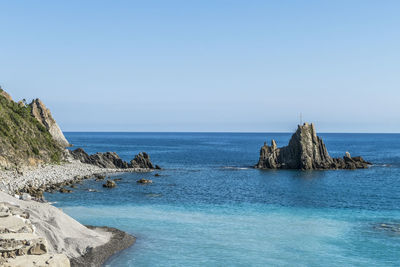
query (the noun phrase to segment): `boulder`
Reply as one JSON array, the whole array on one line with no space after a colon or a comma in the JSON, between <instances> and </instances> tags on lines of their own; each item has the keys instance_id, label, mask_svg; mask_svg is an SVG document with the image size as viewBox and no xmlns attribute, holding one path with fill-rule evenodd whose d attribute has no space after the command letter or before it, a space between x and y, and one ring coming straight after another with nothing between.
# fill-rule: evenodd
<instances>
[{"instance_id":1,"label":"boulder","mask_svg":"<svg viewBox=\"0 0 400 267\"><path fill-rule=\"evenodd\" d=\"M115 182L111 180L107 180L105 184L103 184L103 187L108 188L112 188L116 187L116 183Z\"/></svg>"},{"instance_id":2,"label":"boulder","mask_svg":"<svg viewBox=\"0 0 400 267\"><path fill-rule=\"evenodd\" d=\"M271 141L271 146L268 146L265 142L260 151L259 161L255 167L261 169L299 169L303 170L326 169L352 169L367 168L371 163L367 162L361 157L351 157L347 151L343 158L331 158L328 153L325 145L321 138L317 136L315 128L313 124L304 123L303 125L299 125L297 131L292 136L287 146L278 148L274 140Z\"/></svg>"},{"instance_id":3,"label":"boulder","mask_svg":"<svg viewBox=\"0 0 400 267\"><path fill-rule=\"evenodd\" d=\"M71 190L64 188L60 188L59 191L61 193L72 193L72 190Z\"/></svg>"},{"instance_id":4,"label":"boulder","mask_svg":"<svg viewBox=\"0 0 400 267\"><path fill-rule=\"evenodd\" d=\"M137 183L142 184L148 184L152 183L152 180L141 178L143 179L138 180Z\"/></svg>"}]
</instances>

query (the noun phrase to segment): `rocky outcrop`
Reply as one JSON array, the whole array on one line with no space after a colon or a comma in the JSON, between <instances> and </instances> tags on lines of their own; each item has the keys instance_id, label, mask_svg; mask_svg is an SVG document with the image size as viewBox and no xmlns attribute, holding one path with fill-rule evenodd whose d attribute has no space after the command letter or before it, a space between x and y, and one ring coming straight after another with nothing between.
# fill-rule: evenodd
<instances>
[{"instance_id":1,"label":"rocky outcrop","mask_svg":"<svg viewBox=\"0 0 400 267\"><path fill-rule=\"evenodd\" d=\"M144 152L142 152L135 156L135 158L128 163L120 158L117 153L114 152L98 153L90 155L85 152L81 147L70 152L74 159L81 161L83 163L94 165L103 168L108 168L113 169L111 168L124 169L132 168L153 169L160 168L158 165L154 166L152 163L148 154Z\"/></svg>"},{"instance_id":2,"label":"rocky outcrop","mask_svg":"<svg viewBox=\"0 0 400 267\"><path fill-rule=\"evenodd\" d=\"M69 143L66 139L60 128L52 116L50 110L46 108L46 107L42 102L40 99L34 99L30 104L32 114L50 133L53 138L59 145L63 147L67 147L71 145Z\"/></svg>"},{"instance_id":3,"label":"rocky outcrop","mask_svg":"<svg viewBox=\"0 0 400 267\"><path fill-rule=\"evenodd\" d=\"M118 155L118 154L114 152L98 153L90 155L85 152L82 148L79 148L72 151L71 150L71 155L72 155L74 159L81 161L83 163L94 165L103 168L120 168L124 169L129 167L129 164L121 159Z\"/></svg>"},{"instance_id":4,"label":"rocky outcrop","mask_svg":"<svg viewBox=\"0 0 400 267\"><path fill-rule=\"evenodd\" d=\"M55 266L65 267L70 266L70 262L66 255L62 254L56 254L48 252L48 244L47 240L36 233L36 228L34 227L29 219L29 213L19 208L19 207L6 202L0 203L0 265L3 266L50 266L57 267Z\"/></svg>"},{"instance_id":5,"label":"rocky outcrop","mask_svg":"<svg viewBox=\"0 0 400 267\"><path fill-rule=\"evenodd\" d=\"M255 167L261 169L299 169L304 170L327 169L352 169L367 168L371 163L367 162L361 157L351 157L348 151L343 158L334 158L330 157L324 144L321 138L317 136L315 128L313 124L304 123L303 125L299 125L297 131L292 136L289 142L288 146L278 148L274 140L271 141L271 147L266 144L261 148L259 161Z\"/></svg>"},{"instance_id":6,"label":"rocky outcrop","mask_svg":"<svg viewBox=\"0 0 400 267\"><path fill-rule=\"evenodd\" d=\"M52 136L49 130L33 115L31 106L27 106L23 100L20 104L13 101L11 97L6 92L1 89L0 92L0 139L1 143L0 148L0 168L11 169L16 169L22 166L36 166L43 163L59 163L63 158L64 149ZM38 110L34 108L36 115Z\"/></svg>"},{"instance_id":7,"label":"rocky outcrop","mask_svg":"<svg viewBox=\"0 0 400 267\"><path fill-rule=\"evenodd\" d=\"M64 213L60 209L45 203L40 203L33 201L26 201L20 200L0 191L0 266L14 267L21 266L61 267L74 266L101 266L112 255L132 245L135 241L135 237L113 228L105 227L86 227Z\"/></svg>"},{"instance_id":8,"label":"rocky outcrop","mask_svg":"<svg viewBox=\"0 0 400 267\"><path fill-rule=\"evenodd\" d=\"M148 154L144 152L142 152L137 155L136 155L134 159L130 161L130 164L132 168L145 168L154 169L155 167L150 160L150 158Z\"/></svg>"}]
</instances>

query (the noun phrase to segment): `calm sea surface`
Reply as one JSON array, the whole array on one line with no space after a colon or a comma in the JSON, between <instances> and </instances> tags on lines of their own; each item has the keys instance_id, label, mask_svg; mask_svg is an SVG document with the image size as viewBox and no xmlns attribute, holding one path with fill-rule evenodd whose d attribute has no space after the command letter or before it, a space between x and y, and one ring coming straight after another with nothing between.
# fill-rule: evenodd
<instances>
[{"instance_id":1,"label":"calm sea surface","mask_svg":"<svg viewBox=\"0 0 400 267\"><path fill-rule=\"evenodd\" d=\"M342 156L346 150L353 156L359 155L376 164L367 170L305 171L265 171L249 168L258 161L259 151L264 142L274 138L279 146L286 145L292 134L281 133L66 133L67 139L77 147L82 147L89 153L109 151L116 151L124 160L131 160L139 151L149 152L153 163L163 166L164 170L146 174L132 173L115 175L111 178L122 178L116 189L103 189L102 182L86 181L71 194L47 194L46 198L57 203L64 211L84 224L113 226L137 236L137 244L108 260L107 266L400 266L400 234L374 228L379 223L400 223L400 134L321 134L331 156ZM138 185L135 181L141 178L153 179L153 185ZM100 192L88 192L89 187Z\"/></svg>"}]
</instances>

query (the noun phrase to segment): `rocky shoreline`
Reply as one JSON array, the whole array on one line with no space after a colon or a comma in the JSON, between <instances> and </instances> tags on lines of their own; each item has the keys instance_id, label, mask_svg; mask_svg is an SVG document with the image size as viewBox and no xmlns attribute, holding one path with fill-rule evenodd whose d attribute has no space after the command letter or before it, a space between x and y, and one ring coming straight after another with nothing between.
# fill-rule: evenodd
<instances>
[{"instance_id":1,"label":"rocky shoreline","mask_svg":"<svg viewBox=\"0 0 400 267\"><path fill-rule=\"evenodd\" d=\"M31 261L41 262L45 266L100 266L112 255L134 244L136 238L118 229L104 226L103 227L91 226L85 227L74 220L57 208L46 203L43 196L44 192L58 191L63 192L71 192L75 183L80 183L86 179L93 179L104 180L107 174L126 172L148 172L153 170L146 168L103 168L94 165L83 163L77 160L73 160L57 165L46 165L34 168L25 167L18 170L0 172L0 201L7 205L15 205L15 209L18 209L32 219L33 229L37 229L38 238L46 241L46 252L41 255L19 255L18 249L9 254L6 249L6 254L0 253L0 257L7 261L8 266L29 266ZM15 244L15 238L3 241ZM0 214L0 226L4 225L1 221L2 214ZM11 224L11 228L16 225Z\"/></svg>"},{"instance_id":2,"label":"rocky shoreline","mask_svg":"<svg viewBox=\"0 0 400 267\"><path fill-rule=\"evenodd\" d=\"M131 246L135 243L136 239L135 237L115 228L104 226L100 227L96 226L85 226L88 228L94 230L104 230L112 234L110 240L106 243L100 246L90 249L87 253L80 257L71 259L71 266L78 267L97 266L101 266L108 259L113 255Z\"/></svg>"},{"instance_id":3,"label":"rocky shoreline","mask_svg":"<svg viewBox=\"0 0 400 267\"><path fill-rule=\"evenodd\" d=\"M76 266L101 266L107 258L115 253L132 245L135 241L134 237L115 228L103 227L86 227L65 214L59 209L45 202L43 192L51 192L72 193L76 183L80 183L84 180L94 178L101 180L105 179L107 174L122 172L148 172L154 169L160 169L158 165L153 165L148 154L144 152L139 153L129 162L125 162L115 152L97 153L89 156L81 147L73 151L65 149L71 145L52 116L50 110L37 98L27 105L26 100L14 102L10 95L0 88L0 105L2 124L0 135L2 142L0 151L0 266L57 266L61 267ZM115 181L107 180L104 186L109 187L115 187Z\"/></svg>"},{"instance_id":4,"label":"rocky shoreline","mask_svg":"<svg viewBox=\"0 0 400 267\"><path fill-rule=\"evenodd\" d=\"M82 163L76 160L71 160L73 161L57 165L45 165L40 167L23 169L10 171L0 171L0 190L12 196L18 195L21 197L32 197L36 200L43 200L43 192L50 192L59 191L66 187L79 183L86 179L95 178L107 174L125 172L147 172L152 171L151 169L139 168L128 168L124 169L112 168L103 168L88 164ZM30 195L28 196L23 194L26 193Z\"/></svg>"},{"instance_id":5,"label":"rocky shoreline","mask_svg":"<svg viewBox=\"0 0 400 267\"><path fill-rule=\"evenodd\" d=\"M9 267L16 266L38 266L55 267L84 266L100 266L112 255L132 245L135 241L134 237L117 229L106 227L96 227L92 226L86 227L64 213L59 209L47 203L42 203L30 200L20 200L0 191L0 265Z\"/></svg>"}]
</instances>

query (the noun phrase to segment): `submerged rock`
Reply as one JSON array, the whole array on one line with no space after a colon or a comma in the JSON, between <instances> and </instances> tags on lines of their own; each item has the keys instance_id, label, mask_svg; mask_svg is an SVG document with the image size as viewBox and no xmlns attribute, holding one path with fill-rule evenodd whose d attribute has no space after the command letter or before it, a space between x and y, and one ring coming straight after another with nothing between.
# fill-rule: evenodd
<instances>
[{"instance_id":1,"label":"submerged rock","mask_svg":"<svg viewBox=\"0 0 400 267\"><path fill-rule=\"evenodd\" d=\"M72 193L72 190L64 188L60 188L59 191L61 193Z\"/></svg>"},{"instance_id":2,"label":"submerged rock","mask_svg":"<svg viewBox=\"0 0 400 267\"><path fill-rule=\"evenodd\" d=\"M132 168L155 169L156 167L160 168L157 164L155 168L150 159L149 154L142 152L135 156L135 158L129 163L121 159L118 154L114 152L98 153L90 155L85 152L82 148L78 148L70 152L74 159L81 161L81 162L97 166L103 168L116 168L123 169Z\"/></svg>"},{"instance_id":3,"label":"submerged rock","mask_svg":"<svg viewBox=\"0 0 400 267\"><path fill-rule=\"evenodd\" d=\"M143 179L138 180L137 183L142 184L148 184L152 183L152 180L141 178Z\"/></svg>"},{"instance_id":4,"label":"submerged rock","mask_svg":"<svg viewBox=\"0 0 400 267\"><path fill-rule=\"evenodd\" d=\"M374 224L374 228L380 230L382 230L398 234L400 234L400 223L379 223L375 225Z\"/></svg>"},{"instance_id":5,"label":"submerged rock","mask_svg":"<svg viewBox=\"0 0 400 267\"><path fill-rule=\"evenodd\" d=\"M351 157L347 151L346 154L343 158L331 158L328 153L324 143L321 138L317 136L315 128L313 124L304 123L303 125L299 125L297 131L292 136L289 142L288 146L278 148L274 140L271 141L271 146L268 146L265 142L263 147L261 148L259 161L255 167L261 169L299 169L303 170L324 169L352 169L367 168L371 163L367 162L361 157Z\"/></svg>"}]
</instances>

